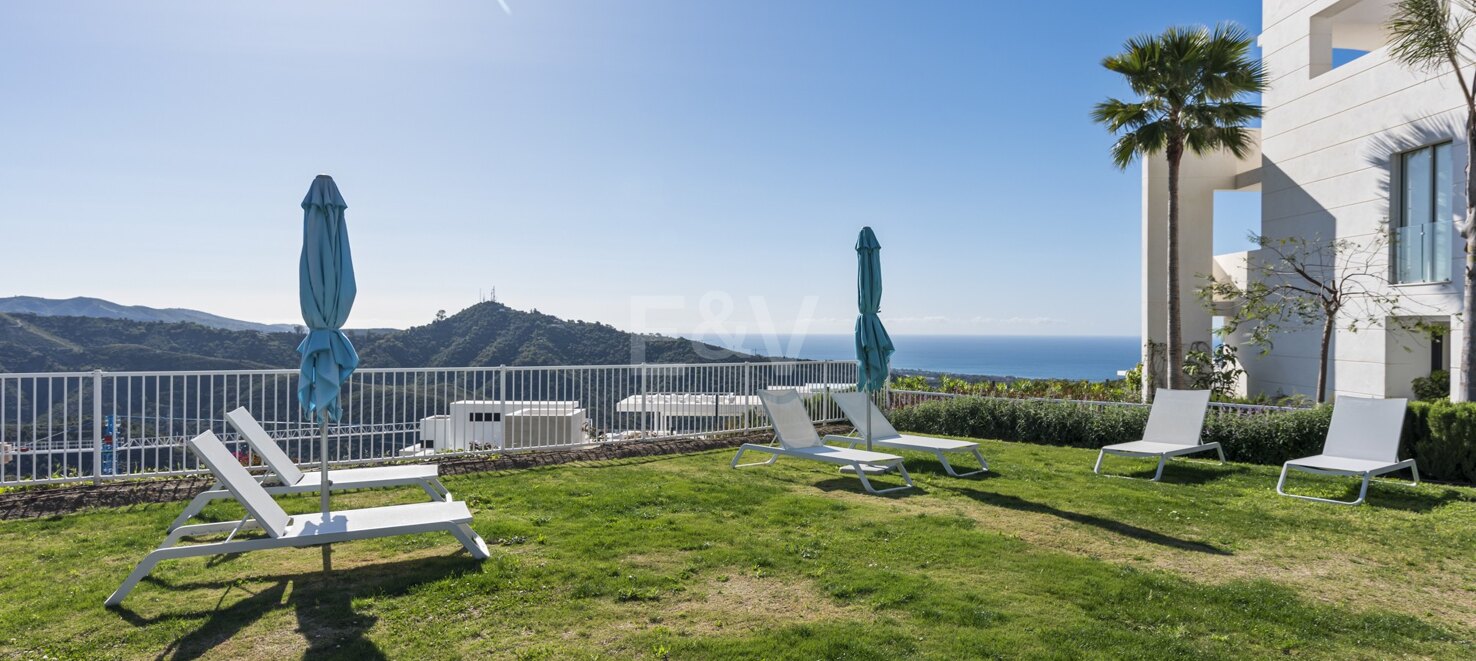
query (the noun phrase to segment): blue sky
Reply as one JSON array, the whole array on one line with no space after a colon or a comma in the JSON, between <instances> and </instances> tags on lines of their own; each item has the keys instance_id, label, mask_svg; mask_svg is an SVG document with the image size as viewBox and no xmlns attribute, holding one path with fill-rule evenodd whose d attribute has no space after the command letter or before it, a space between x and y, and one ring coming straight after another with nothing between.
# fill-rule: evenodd
<instances>
[{"instance_id":1,"label":"blue sky","mask_svg":"<svg viewBox=\"0 0 1476 661\"><path fill-rule=\"evenodd\" d=\"M501 302L567 317L670 332L847 332L855 315L853 237L871 224L882 242L887 289L882 313L894 333L1136 335L1139 330L1139 185L1136 170L1117 172L1106 155L1111 138L1087 117L1092 103L1125 90L1098 62L1131 35L1175 24L1235 20L1258 30L1260 2L1140 1L1115 5L1072 3L504 0L469 2L23 2L0 6L0 242L0 295L96 296L131 304L186 307L260 321L295 322L300 201L315 173L332 173L347 199L360 288L351 326L408 326L469 305L494 286ZM1252 203L1241 201L1216 230L1227 244L1243 236Z\"/></svg>"}]
</instances>

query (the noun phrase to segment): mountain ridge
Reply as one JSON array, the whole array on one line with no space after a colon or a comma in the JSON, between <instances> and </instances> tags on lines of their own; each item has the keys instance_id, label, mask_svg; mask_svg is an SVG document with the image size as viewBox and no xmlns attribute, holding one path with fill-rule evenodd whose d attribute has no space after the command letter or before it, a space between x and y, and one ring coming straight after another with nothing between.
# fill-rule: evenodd
<instances>
[{"instance_id":1,"label":"mountain ridge","mask_svg":"<svg viewBox=\"0 0 1476 661\"><path fill-rule=\"evenodd\" d=\"M685 338L630 333L602 323L566 320L539 312L516 310L496 302L483 302L432 323L403 330L350 333L365 367L385 368L592 365L620 365L644 362L663 363L757 362L771 359L732 351ZM0 372L43 372L109 370L149 370L291 369L298 366L299 333L224 329L194 322L139 321L106 317L63 316L0 312Z\"/></svg>"},{"instance_id":2,"label":"mountain ridge","mask_svg":"<svg viewBox=\"0 0 1476 661\"><path fill-rule=\"evenodd\" d=\"M46 316L105 318L144 322L191 323L227 330L264 332L294 332L296 327L291 324L268 324L235 319L187 308L156 308L139 305L125 305L94 297L75 297L67 299L54 299L31 296L13 296L0 298L0 313Z\"/></svg>"}]
</instances>

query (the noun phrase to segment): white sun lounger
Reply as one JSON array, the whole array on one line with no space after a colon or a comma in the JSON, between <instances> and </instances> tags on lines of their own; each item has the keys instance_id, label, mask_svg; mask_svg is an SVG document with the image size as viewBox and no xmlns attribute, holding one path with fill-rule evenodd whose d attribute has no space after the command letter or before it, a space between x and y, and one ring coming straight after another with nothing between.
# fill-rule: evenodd
<instances>
[{"instance_id":1,"label":"white sun lounger","mask_svg":"<svg viewBox=\"0 0 1476 661\"><path fill-rule=\"evenodd\" d=\"M827 435L825 441L843 443L858 447L866 442L867 432L867 412L870 411L870 426L872 446L892 449L911 450L932 453L950 476L965 477L987 472L989 467L978 448L978 444L973 442L901 434L891 424L865 393L859 392L833 393L832 398L840 407L857 431L857 436ZM979 469L961 474L956 472L946 457L947 452L971 452L981 465Z\"/></svg>"},{"instance_id":2,"label":"white sun lounger","mask_svg":"<svg viewBox=\"0 0 1476 661\"><path fill-rule=\"evenodd\" d=\"M1412 471L1414 486L1420 481L1415 459L1400 461L1397 456L1407 405L1406 399L1383 399L1340 396L1336 400L1322 454L1289 461L1285 463L1276 488L1278 494L1313 501L1347 505L1358 505L1365 502L1371 477L1408 468ZM1284 491L1288 471L1292 469L1309 473L1361 477L1362 484L1357 500L1346 501L1291 494Z\"/></svg>"},{"instance_id":3,"label":"white sun lounger","mask_svg":"<svg viewBox=\"0 0 1476 661\"><path fill-rule=\"evenodd\" d=\"M758 395L773 424L778 446L744 443L731 462L731 468L773 464L782 456L812 460L852 468L866 490L874 494L888 493L913 487L913 483L903 463L903 458L895 455L825 445L817 432L796 390L762 390ZM897 468L906 485L877 490L872 485L866 474L868 467ZM773 454L767 461L744 464L738 462L747 451Z\"/></svg>"},{"instance_id":4,"label":"white sun lounger","mask_svg":"<svg viewBox=\"0 0 1476 661\"><path fill-rule=\"evenodd\" d=\"M206 432L186 442L190 448L249 513L240 522L196 524L177 528L169 532L164 542L141 561L105 603L109 606L119 605L141 579L161 561L278 548L301 547L374 538L440 531L449 532L458 539L474 558L484 559L490 556L485 541L468 526L473 517L464 503L442 501L331 512L325 521L322 512L289 516L240 464L212 432ZM184 536L230 533L224 541L181 546L176 545ZM234 541L237 531L261 527L268 536Z\"/></svg>"},{"instance_id":5,"label":"white sun lounger","mask_svg":"<svg viewBox=\"0 0 1476 661\"><path fill-rule=\"evenodd\" d=\"M317 492L321 489L322 473L317 471L303 472L277 444L245 408L238 408L225 414L227 421L235 429L275 476L277 484L266 487L267 492L275 495ZM452 501L452 493L438 480L438 467L434 464L406 464L334 470L330 471L331 487L335 490L418 486L428 493L433 501ZM217 485L196 496L170 525L171 530L185 524L213 500L232 497L229 491Z\"/></svg>"},{"instance_id":6,"label":"white sun lounger","mask_svg":"<svg viewBox=\"0 0 1476 661\"><path fill-rule=\"evenodd\" d=\"M1176 390L1160 389L1156 392L1142 440L1106 446L1101 449L1093 472L1100 475L1103 459L1107 454L1134 457L1157 457L1159 461L1153 481L1161 480L1166 462L1172 457L1214 450L1223 464L1226 458L1219 442L1201 443L1201 434L1210 396L1209 390Z\"/></svg>"}]
</instances>

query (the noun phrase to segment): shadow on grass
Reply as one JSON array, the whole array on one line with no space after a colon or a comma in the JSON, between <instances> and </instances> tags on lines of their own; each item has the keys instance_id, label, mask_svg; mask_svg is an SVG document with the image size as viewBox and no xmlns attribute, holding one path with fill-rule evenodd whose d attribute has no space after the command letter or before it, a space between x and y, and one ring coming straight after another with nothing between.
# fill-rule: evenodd
<instances>
[{"instance_id":1,"label":"shadow on grass","mask_svg":"<svg viewBox=\"0 0 1476 661\"><path fill-rule=\"evenodd\" d=\"M387 659L374 643L363 637L378 618L353 611L353 599L371 596L401 596L420 584L456 577L475 570L479 562L460 552L454 555L369 565L325 574L317 570L290 576L275 577L269 587L222 608L230 592L245 590L234 580L169 583L150 576L144 580L150 586L176 592L222 590L213 608L193 611L168 612L146 617L122 606L111 609L135 627L145 627L164 622L205 619L197 628L181 636L159 654L158 659L196 660L266 615L291 605L297 617L297 631L308 643L307 657L327 655L359 659Z\"/></svg>"},{"instance_id":2,"label":"shadow on grass","mask_svg":"<svg viewBox=\"0 0 1476 661\"><path fill-rule=\"evenodd\" d=\"M1229 478L1236 474L1237 469L1229 464L1221 465L1215 460L1181 460L1169 460L1165 466L1161 483L1189 485L1204 484ZM1157 470L1157 458L1114 457L1110 455L1103 460L1101 476L1150 480ZM1130 469L1124 471L1124 465L1132 461Z\"/></svg>"},{"instance_id":3,"label":"shadow on grass","mask_svg":"<svg viewBox=\"0 0 1476 661\"><path fill-rule=\"evenodd\" d=\"M982 481L1003 476L998 471L992 468L982 473L964 476L949 475L944 467L936 458L930 456L924 459L920 458L915 460L909 457L905 465L914 476L923 475L933 478L955 479L969 481ZM961 465L957 462L950 462L956 472L967 473L977 471L980 467L970 457L970 463Z\"/></svg>"},{"instance_id":4,"label":"shadow on grass","mask_svg":"<svg viewBox=\"0 0 1476 661\"><path fill-rule=\"evenodd\" d=\"M984 504L1019 511L1050 515L1075 523L1096 527L1113 533L1154 544L1175 549L1222 556L1233 555L1230 551L1206 543L1183 539L1126 523L1098 516L1062 510L1052 506L1023 499L1018 497L963 488L955 488L951 490Z\"/></svg>"},{"instance_id":5,"label":"shadow on grass","mask_svg":"<svg viewBox=\"0 0 1476 661\"><path fill-rule=\"evenodd\" d=\"M1401 510L1416 513L1426 513L1453 502L1469 502L1471 498L1452 488L1440 488L1437 493L1428 493L1432 486L1422 482L1422 488L1417 488L1398 478L1375 478L1370 484L1365 505L1383 509ZM1289 471L1284 489L1289 494L1302 495L1348 501L1356 499L1361 487L1361 477L1316 475L1298 471Z\"/></svg>"},{"instance_id":6,"label":"shadow on grass","mask_svg":"<svg viewBox=\"0 0 1476 661\"><path fill-rule=\"evenodd\" d=\"M903 498L927 494L927 491L915 483L913 487L888 493L873 494L865 490L858 478L847 476L831 478L815 483L815 487L825 491L846 491L865 496L885 498ZM889 473L882 476L870 476L873 486L880 490L899 486L903 484L898 476Z\"/></svg>"}]
</instances>

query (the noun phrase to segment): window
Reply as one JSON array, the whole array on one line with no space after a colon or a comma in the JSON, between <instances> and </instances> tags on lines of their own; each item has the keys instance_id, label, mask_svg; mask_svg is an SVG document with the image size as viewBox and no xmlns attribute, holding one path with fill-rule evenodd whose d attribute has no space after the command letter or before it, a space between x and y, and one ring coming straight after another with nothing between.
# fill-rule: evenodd
<instances>
[{"instance_id":1,"label":"window","mask_svg":"<svg viewBox=\"0 0 1476 661\"><path fill-rule=\"evenodd\" d=\"M1309 76L1314 78L1362 57L1386 45L1387 37L1384 27L1390 19L1392 3L1382 0L1343 0L1332 4L1312 17L1309 26Z\"/></svg>"},{"instance_id":2,"label":"window","mask_svg":"<svg viewBox=\"0 0 1476 661\"><path fill-rule=\"evenodd\" d=\"M1451 143L1444 143L1407 152L1398 156L1398 186L1397 223L1394 229L1394 241L1396 252L1396 281L1402 283L1441 282L1450 280L1450 238L1453 221L1452 199Z\"/></svg>"},{"instance_id":3,"label":"window","mask_svg":"<svg viewBox=\"0 0 1476 661\"><path fill-rule=\"evenodd\" d=\"M469 415L469 422L501 422L501 414L496 412L471 412Z\"/></svg>"}]
</instances>

